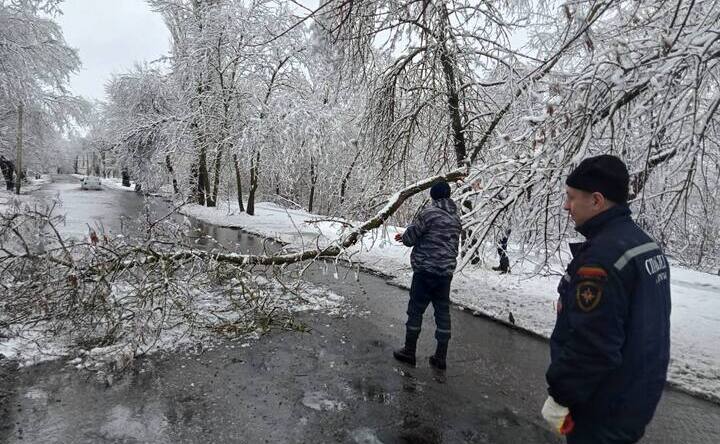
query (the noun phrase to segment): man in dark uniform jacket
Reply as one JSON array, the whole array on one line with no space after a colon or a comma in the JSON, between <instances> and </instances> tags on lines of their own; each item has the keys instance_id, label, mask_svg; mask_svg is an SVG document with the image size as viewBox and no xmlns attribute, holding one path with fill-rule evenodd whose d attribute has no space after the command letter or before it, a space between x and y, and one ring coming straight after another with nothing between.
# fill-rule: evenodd
<instances>
[{"instance_id":1,"label":"man in dark uniform jacket","mask_svg":"<svg viewBox=\"0 0 720 444\"><path fill-rule=\"evenodd\" d=\"M667 260L661 249L631 218L627 204L629 177L625 164L616 156L603 155L583 160L566 180L567 192L564 208L574 220L577 231L587 238L585 242L569 245L574 257L558 287L557 320L551 339L551 363L546 374L549 396L542 410L543 416L554 429L567 437L567 443L635 443L642 437L661 397L666 380L670 348L670 272Z\"/></svg>"},{"instance_id":2,"label":"man in dark uniform jacket","mask_svg":"<svg viewBox=\"0 0 720 444\"><path fill-rule=\"evenodd\" d=\"M450 199L451 193L449 185L445 181L432 186L430 193L433 200L431 205L422 210L402 234L397 234L395 239L412 248L411 265L414 272L410 292L407 314L405 345L393 353L396 359L414 366L416 362L416 345L421 329L423 315L429 303L433 304L436 326L435 337L437 341L436 353L428 359L431 366L439 370L445 370L448 345L451 335L451 327L449 307L450 286L455 269L458 252L461 223L455 203Z\"/></svg>"}]
</instances>

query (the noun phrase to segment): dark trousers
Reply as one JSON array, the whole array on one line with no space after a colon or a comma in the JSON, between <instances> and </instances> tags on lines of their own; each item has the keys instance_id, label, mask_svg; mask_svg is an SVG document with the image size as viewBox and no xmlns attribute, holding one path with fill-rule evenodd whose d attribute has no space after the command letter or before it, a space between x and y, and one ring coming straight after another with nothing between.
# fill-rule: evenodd
<instances>
[{"instance_id":1,"label":"dark trousers","mask_svg":"<svg viewBox=\"0 0 720 444\"><path fill-rule=\"evenodd\" d=\"M611 424L595 423L588 421L580 421L575 423L575 428L567 437L567 444L632 444L638 442L644 434L644 427L631 426L618 424Z\"/></svg>"},{"instance_id":2,"label":"dark trousers","mask_svg":"<svg viewBox=\"0 0 720 444\"><path fill-rule=\"evenodd\" d=\"M430 303L433 304L436 326L435 337L439 344L447 345L451 336L451 324L449 307L450 303L449 296L452 276L441 276L420 271L416 271L413 275L407 312L408 318L406 324L406 347L414 351L416 342L421 330L423 314Z\"/></svg>"}]
</instances>

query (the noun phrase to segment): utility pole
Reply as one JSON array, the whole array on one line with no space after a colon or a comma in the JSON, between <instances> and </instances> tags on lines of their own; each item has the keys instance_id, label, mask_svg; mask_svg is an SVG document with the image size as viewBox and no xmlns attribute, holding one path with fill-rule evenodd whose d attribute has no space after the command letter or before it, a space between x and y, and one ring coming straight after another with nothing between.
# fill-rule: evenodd
<instances>
[{"instance_id":1,"label":"utility pole","mask_svg":"<svg viewBox=\"0 0 720 444\"><path fill-rule=\"evenodd\" d=\"M17 133L16 156L15 169L16 169L15 192L16 194L20 194L21 187L22 173L22 153L23 131L23 115L24 109L22 101L18 106L18 124Z\"/></svg>"}]
</instances>

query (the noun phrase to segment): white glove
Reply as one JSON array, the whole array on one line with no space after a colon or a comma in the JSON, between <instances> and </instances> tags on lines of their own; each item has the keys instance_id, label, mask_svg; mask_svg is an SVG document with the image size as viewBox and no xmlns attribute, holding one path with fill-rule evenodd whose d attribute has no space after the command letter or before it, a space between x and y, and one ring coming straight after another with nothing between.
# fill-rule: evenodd
<instances>
[{"instance_id":1,"label":"white glove","mask_svg":"<svg viewBox=\"0 0 720 444\"><path fill-rule=\"evenodd\" d=\"M542 408L542 415L546 421L557 434L562 435L566 435L570 433L574 427L574 423L571 416L568 408L559 404L549 395Z\"/></svg>"}]
</instances>

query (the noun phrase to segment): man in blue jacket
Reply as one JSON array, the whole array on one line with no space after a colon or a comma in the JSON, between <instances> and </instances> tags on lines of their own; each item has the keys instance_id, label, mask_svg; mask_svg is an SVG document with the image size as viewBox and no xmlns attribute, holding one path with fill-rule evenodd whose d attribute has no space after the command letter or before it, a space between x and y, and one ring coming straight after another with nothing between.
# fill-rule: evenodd
<instances>
[{"instance_id":1,"label":"man in blue jacket","mask_svg":"<svg viewBox=\"0 0 720 444\"><path fill-rule=\"evenodd\" d=\"M543 416L556 431L565 435L569 444L594 443L633 443L640 440L656 409L666 381L670 346L670 274L667 259L658 245L632 221L627 204L629 177L625 164L616 156L602 155L583 160L566 180L567 192L564 207L576 223L576 230L586 238L585 242L570 245L573 257L558 287L557 320L551 339L551 363L546 374L549 396L542 410Z\"/></svg>"},{"instance_id":2,"label":"man in blue jacket","mask_svg":"<svg viewBox=\"0 0 720 444\"><path fill-rule=\"evenodd\" d=\"M436 328L435 337L437 341L436 353L429 359L431 367L445 371L448 345L451 334L449 299L450 285L456 265L461 227L461 223L455 203L450 199L451 191L447 182L440 182L432 187L430 193L433 200L430 206L422 210L402 234L396 234L396 240L413 249L411 255L411 265L414 272L410 292L410 299L407 310L406 335L404 347L393 352L396 359L414 366L416 362L416 345L421 329L423 315L429 303L433 303Z\"/></svg>"}]
</instances>

